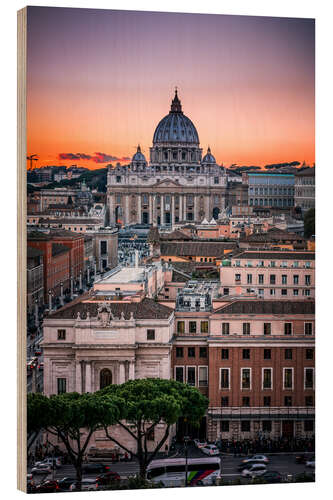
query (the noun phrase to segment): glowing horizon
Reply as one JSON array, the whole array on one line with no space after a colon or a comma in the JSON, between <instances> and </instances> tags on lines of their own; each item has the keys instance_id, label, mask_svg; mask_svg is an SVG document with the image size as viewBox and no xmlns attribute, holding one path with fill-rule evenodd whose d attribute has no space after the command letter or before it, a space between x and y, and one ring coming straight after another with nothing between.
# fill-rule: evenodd
<instances>
[{"instance_id":1,"label":"glowing horizon","mask_svg":"<svg viewBox=\"0 0 333 500\"><path fill-rule=\"evenodd\" d=\"M169 110L176 85L184 113L192 120L199 134L200 146L205 154L209 144L218 164L260 165L297 161L312 165L315 161L314 108L314 20L241 16L208 15L38 7L28 7L27 140L27 155L37 154L40 160L33 166L60 165L77 165L92 169L104 167L109 163L128 163L139 143L148 162L154 129ZM84 157L74 158L79 153Z\"/></svg>"}]
</instances>

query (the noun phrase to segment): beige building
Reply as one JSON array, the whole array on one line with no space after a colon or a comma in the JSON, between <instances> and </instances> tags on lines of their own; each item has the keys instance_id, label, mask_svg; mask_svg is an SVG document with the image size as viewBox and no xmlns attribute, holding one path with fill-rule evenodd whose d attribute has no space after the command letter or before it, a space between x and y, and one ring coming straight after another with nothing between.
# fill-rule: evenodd
<instances>
[{"instance_id":1,"label":"beige building","mask_svg":"<svg viewBox=\"0 0 333 500\"><path fill-rule=\"evenodd\" d=\"M181 104L176 91L169 114L164 117L158 124L153 137L153 145L150 149L150 162L148 163L139 146L129 166L122 166L118 164L116 168L109 167L107 181L107 200L110 218L110 224L118 223L124 225L138 223L147 223L160 226L167 225L173 225L181 221L200 221L204 218L217 218L220 211L225 207L226 201L227 176L223 167L217 165L209 147L206 154L202 159L202 150L199 144L199 138L196 128L190 119L183 114Z\"/></svg>"},{"instance_id":2,"label":"beige building","mask_svg":"<svg viewBox=\"0 0 333 500\"><path fill-rule=\"evenodd\" d=\"M295 206L301 208L303 212L315 207L315 168L307 168L302 170L295 174Z\"/></svg>"}]
</instances>

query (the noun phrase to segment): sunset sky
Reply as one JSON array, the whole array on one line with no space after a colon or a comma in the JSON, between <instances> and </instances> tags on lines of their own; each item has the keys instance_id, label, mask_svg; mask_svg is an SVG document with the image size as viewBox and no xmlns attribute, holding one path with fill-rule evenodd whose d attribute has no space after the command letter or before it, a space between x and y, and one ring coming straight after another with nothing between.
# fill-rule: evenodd
<instances>
[{"instance_id":1,"label":"sunset sky","mask_svg":"<svg viewBox=\"0 0 333 500\"><path fill-rule=\"evenodd\" d=\"M314 140L314 68L314 20L236 16L158 13L83 9L28 7L28 135L27 153L40 156L36 166L76 164L90 168L100 168L109 163L127 163L139 142L147 160L154 131L158 123L169 111L176 85L184 113L192 120L198 131L201 146L205 151L209 144L218 164L261 165L297 160L311 164L315 161Z\"/></svg>"}]
</instances>

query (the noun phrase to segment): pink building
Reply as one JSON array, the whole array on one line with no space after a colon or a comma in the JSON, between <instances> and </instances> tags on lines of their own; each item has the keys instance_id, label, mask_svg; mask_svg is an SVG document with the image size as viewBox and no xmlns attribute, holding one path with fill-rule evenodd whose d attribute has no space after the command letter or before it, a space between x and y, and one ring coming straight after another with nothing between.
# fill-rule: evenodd
<instances>
[{"instance_id":1,"label":"pink building","mask_svg":"<svg viewBox=\"0 0 333 500\"><path fill-rule=\"evenodd\" d=\"M278 251L259 249L261 250L247 250L236 253L234 252L232 257L225 259L222 263L220 269L221 295L239 295L251 293L255 293L258 297L267 299L292 300L303 298L314 298L315 290L315 256L314 252L302 251L294 251L282 250Z\"/></svg>"}]
</instances>

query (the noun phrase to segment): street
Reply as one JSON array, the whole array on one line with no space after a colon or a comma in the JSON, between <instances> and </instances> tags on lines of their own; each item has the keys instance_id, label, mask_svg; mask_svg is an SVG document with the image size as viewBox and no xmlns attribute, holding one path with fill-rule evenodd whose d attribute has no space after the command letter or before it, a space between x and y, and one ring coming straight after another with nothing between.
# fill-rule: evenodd
<instances>
[{"instance_id":1,"label":"street","mask_svg":"<svg viewBox=\"0 0 333 500\"><path fill-rule=\"evenodd\" d=\"M313 469L306 468L304 464L295 464L295 458L296 454L277 454L273 455L267 455L270 461L267 466L267 471L277 471L283 476L290 474L295 475L313 471ZM231 480L241 478L241 474L238 470L238 466L245 457L235 457L232 455L221 455L222 469L222 478ZM119 462L113 463L108 460L101 460L99 461L110 466L110 470L117 473L123 478L137 474L139 470L138 464L135 460L128 462ZM54 479L60 479L66 477L75 477L75 471L73 465L64 465L54 472ZM189 446L189 458L207 458L207 456L193 446ZM84 478L95 478L100 474L96 473L84 474ZM184 456L184 453L169 454L169 458L175 458ZM36 483L45 478L40 476L35 477ZM53 479L51 473L46 479ZM30 473L31 467L28 468Z\"/></svg>"}]
</instances>

